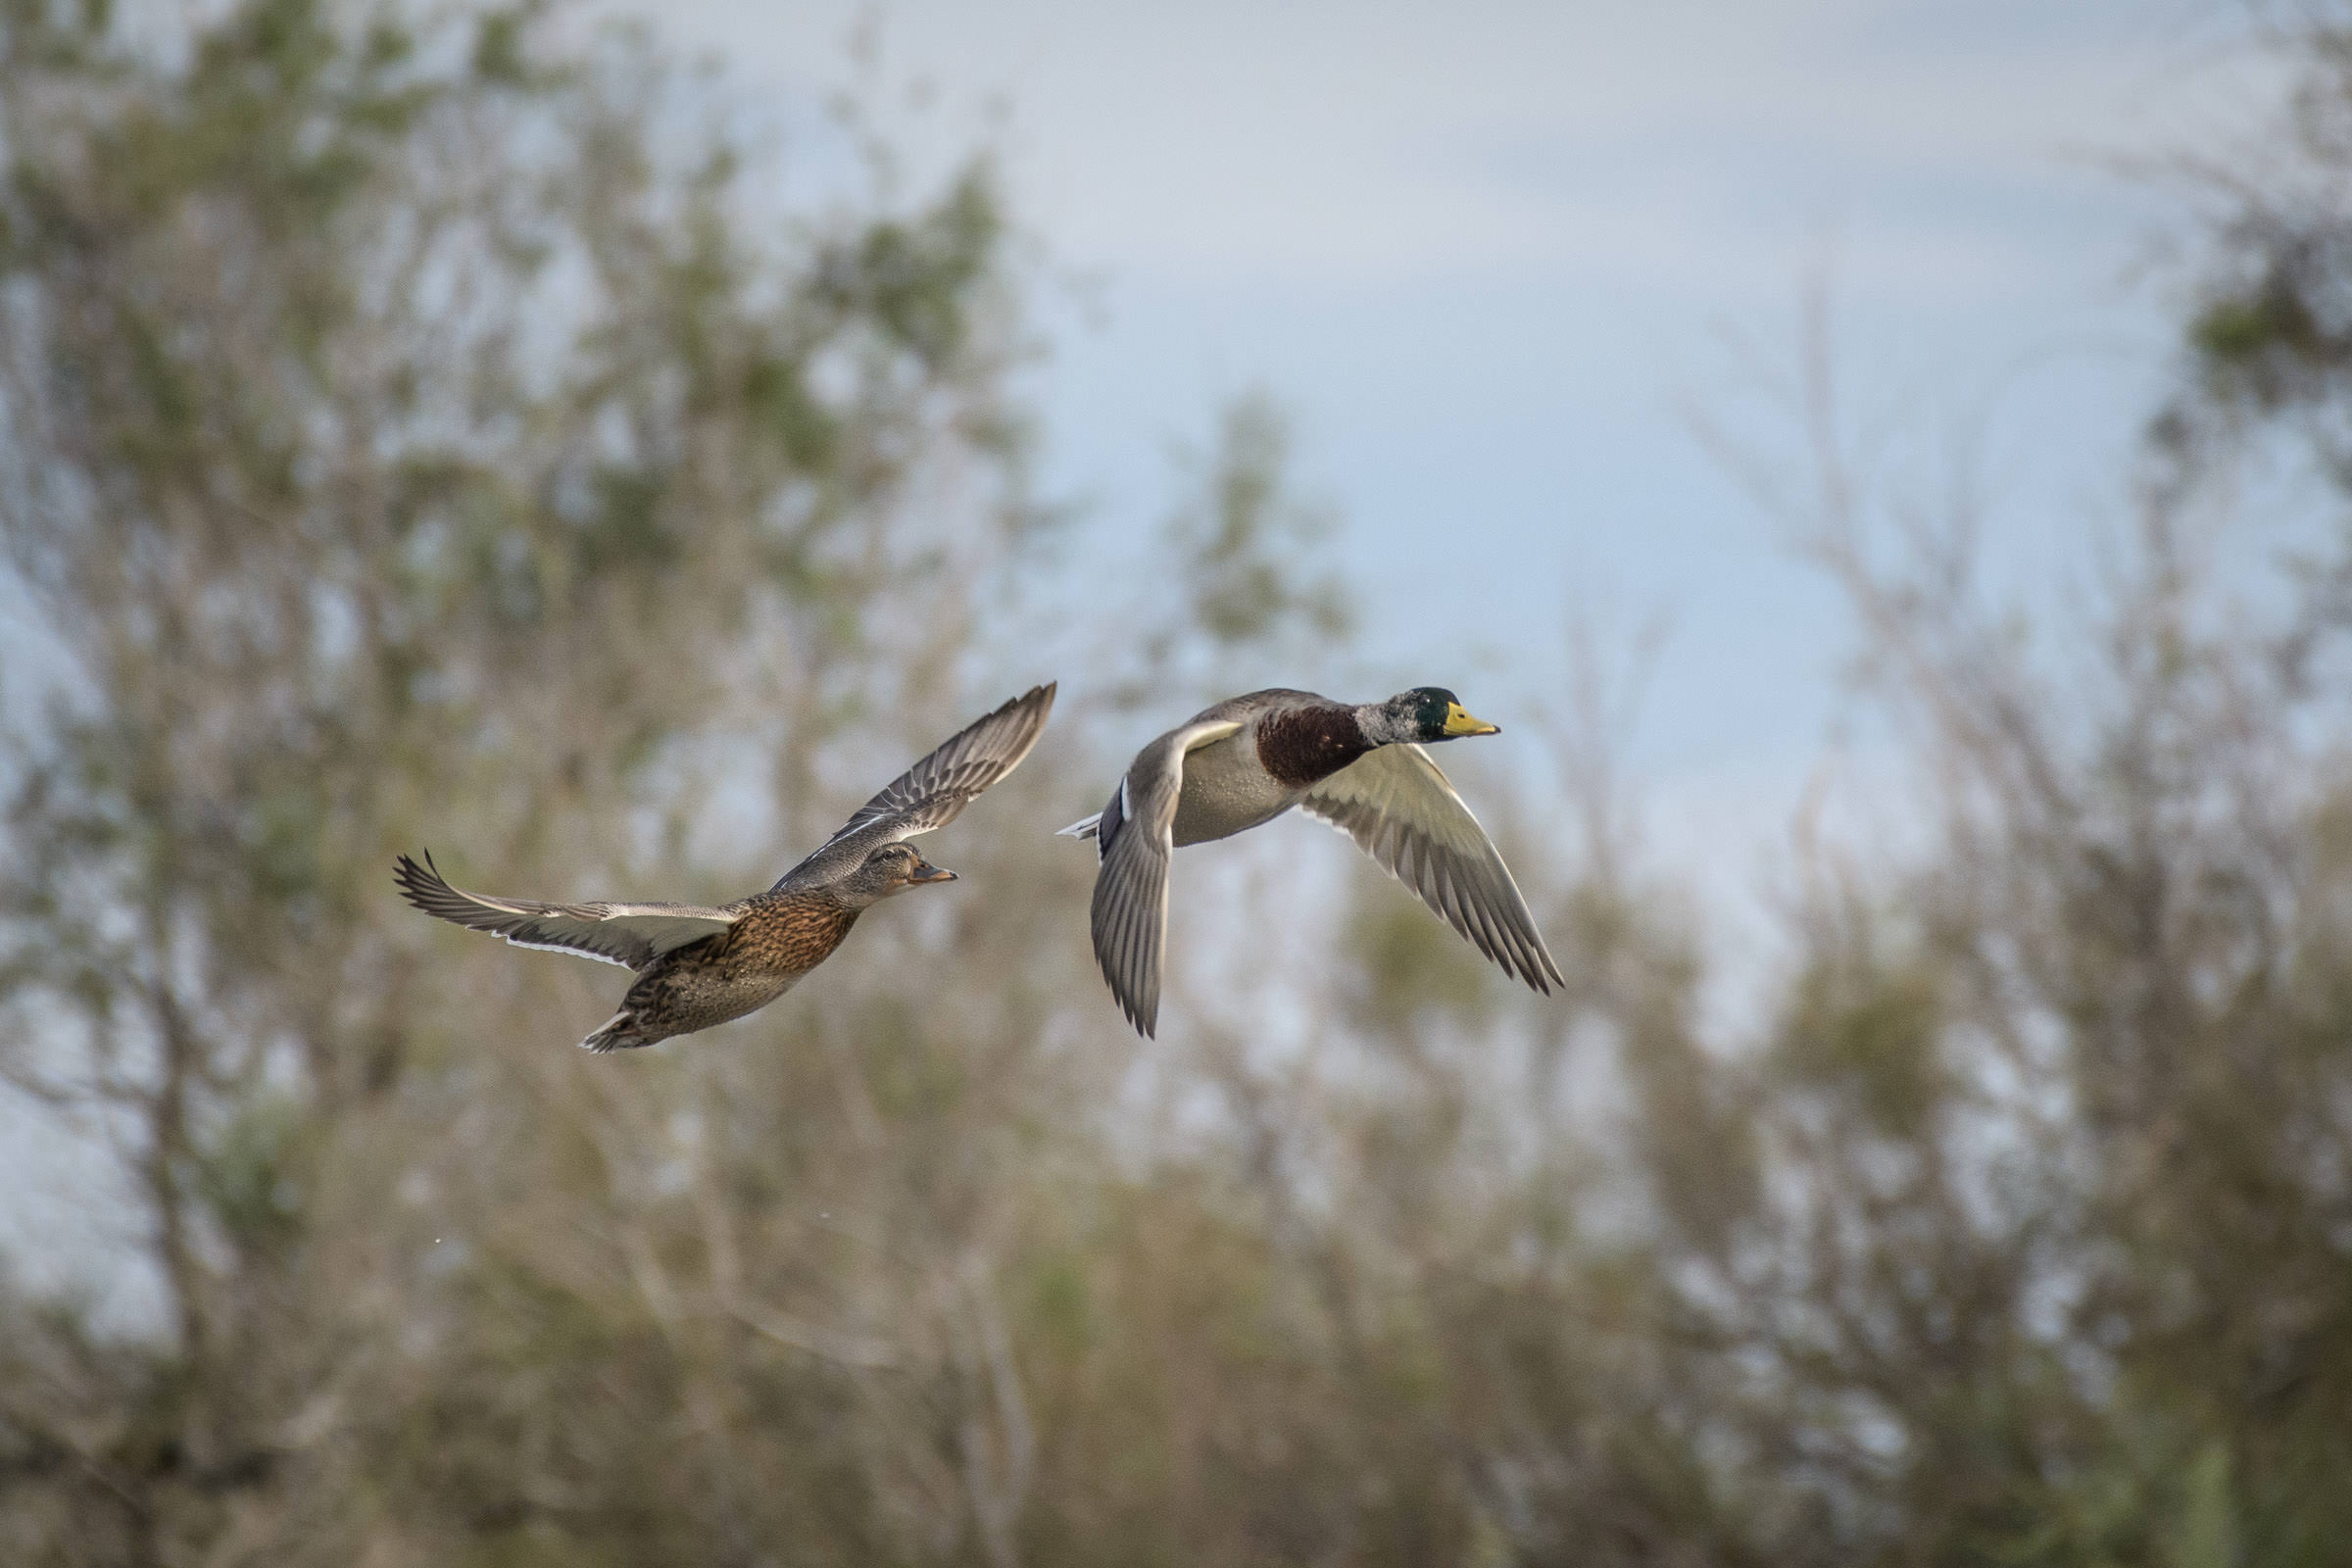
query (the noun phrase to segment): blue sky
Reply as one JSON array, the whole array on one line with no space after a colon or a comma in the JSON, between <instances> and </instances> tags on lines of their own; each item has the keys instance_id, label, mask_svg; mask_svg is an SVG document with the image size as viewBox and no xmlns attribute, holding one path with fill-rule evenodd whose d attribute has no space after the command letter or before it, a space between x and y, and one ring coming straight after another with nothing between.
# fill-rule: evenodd
<instances>
[{"instance_id":1,"label":"blue sky","mask_svg":"<svg viewBox=\"0 0 2352 1568\"><path fill-rule=\"evenodd\" d=\"M1727 332L1786 365L1804 278L1826 268L1838 327L1838 371L1858 419L1888 430L1924 484L1956 431L1982 423L1992 575L2048 585L2124 508L2124 466L2174 346L2165 285L2133 282L2181 193L2123 175L2118 161L2242 134L2265 97L2233 5L2158 0L1530 4L1234 3L761 4L668 0L635 9L689 51L710 51L749 102L805 102L845 80L843 40L861 24L878 44L885 125L934 168L984 136L1002 148L1015 209L1059 279L1038 302L1053 354L1038 375L1048 488L1086 504L1073 548L1092 568L1114 574L1170 505L1170 447L1200 438L1221 400L1262 385L1296 415L1301 486L1345 519L1335 546L1370 610L1347 672L1380 691L1424 680L1453 685L1505 726L1559 686L1568 620L1587 614L1618 645L1654 617L1667 625L1631 752L1654 840L1670 858L1719 871L1775 843L1828 738L1852 728L1838 670L1853 646L1838 598L1690 436L1690 407L1729 419L1774 460L1798 458L1794 428L1754 397ZM1267 670L1266 683L1312 681L1324 671Z\"/></svg>"}]
</instances>

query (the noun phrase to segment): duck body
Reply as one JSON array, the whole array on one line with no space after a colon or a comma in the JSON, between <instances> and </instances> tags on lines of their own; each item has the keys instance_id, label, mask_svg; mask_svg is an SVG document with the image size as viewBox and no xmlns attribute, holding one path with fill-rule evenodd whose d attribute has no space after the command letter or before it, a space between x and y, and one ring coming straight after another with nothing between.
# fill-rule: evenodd
<instances>
[{"instance_id":1,"label":"duck body","mask_svg":"<svg viewBox=\"0 0 2352 1568\"><path fill-rule=\"evenodd\" d=\"M1210 707L1142 749L1102 812L1061 831L1096 840L1101 862L1091 921L1099 964L1128 1018L1147 1037L1154 1032L1163 951L1169 859L1174 849L1229 837L1300 807L1341 829L1494 961L1543 993L1561 979L1500 857L1423 745L1496 730L1468 714L1448 691L1420 687L1378 704L1347 705L1311 692L1277 688L1247 694Z\"/></svg>"},{"instance_id":2,"label":"duck body","mask_svg":"<svg viewBox=\"0 0 2352 1568\"><path fill-rule=\"evenodd\" d=\"M779 999L839 948L862 911L821 892L770 893L728 906L739 917L725 929L658 957L631 985L615 1017L584 1043L592 1052L631 1048L713 1027L753 1012Z\"/></svg>"},{"instance_id":3,"label":"duck body","mask_svg":"<svg viewBox=\"0 0 2352 1568\"><path fill-rule=\"evenodd\" d=\"M1272 688L1215 705L1155 744L1163 744L1197 725L1232 720L1241 726L1232 735L1198 746L1183 757L1183 783L1171 828L1175 848L1217 840L1261 824L1297 807L1311 787L1374 749L1352 709L1307 692Z\"/></svg>"},{"instance_id":4,"label":"duck body","mask_svg":"<svg viewBox=\"0 0 2352 1568\"><path fill-rule=\"evenodd\" d=\"M467 893L445 882L427 853L422 863L399 856L395 877L406 899L427 914L527 946L564 951L627 966L637 974L615 1014L579 1043L596 1053L642 1047L739 1018L778 999L837 951L865 908L913 887L956 880L954 873L932 865L905 840L948 824L984 790L1011 771L1036 744L1050 714L1056 689L1049 683L1012 700L942 744L865 804L828 840L764 892L722 906L599 903L565 905Z\"/></svg>"}]
</instances>

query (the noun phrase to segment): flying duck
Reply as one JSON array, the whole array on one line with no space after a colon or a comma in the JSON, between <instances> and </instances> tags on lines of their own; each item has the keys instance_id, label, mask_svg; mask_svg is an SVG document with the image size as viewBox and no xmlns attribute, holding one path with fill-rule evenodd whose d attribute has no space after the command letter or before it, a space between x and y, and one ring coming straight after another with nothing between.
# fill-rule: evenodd
<instances>
[{"instance_id":1,"label":"flying duck","mask_svg":"<svg viewBox=\"0 0 2352 1568\"><path fill-rule=\"evenodd\" d=\"M1092 902L1092 940L1102 974L1130 1022L1147 1038L1154 1034L1164 954L1168 881L1173 848L1229 837L1299 807L1344 832L1497 965L1544 995L1563 981L1498 851L1423 746L1456 738L1499 733L1497 726L1473 718L1448 690L1422 686L1379 703L1351 707L1302 690L1268 689L1220 702L1141 750L1103 810L1059 832L1097 841L1101 862Z\"/></svg>"},{"instance_id":2,"label":"flying duck","mask_svg":"<svg viewBox=\"0 0 2352 1568\"><path fill-rule=\"evenodd\" d=\"M424 864L399 856L396 877L408 901L429 914L525 946L571 952L626 966L637 974L616 1014L579 1043L595 1054L646 1046L741 1017L776 1000L836 950L865 908L911 887L954 881L956 873L932 865L905 840L954 821L971 800L1013 770L1033 747L1046 725L1056 692L1051 682L1013 699L942 744L857 810L840 830L765 892L723 906L598 903L564 905L471 894L449 886L426 854Z\"/></svg>"}]
</instances>

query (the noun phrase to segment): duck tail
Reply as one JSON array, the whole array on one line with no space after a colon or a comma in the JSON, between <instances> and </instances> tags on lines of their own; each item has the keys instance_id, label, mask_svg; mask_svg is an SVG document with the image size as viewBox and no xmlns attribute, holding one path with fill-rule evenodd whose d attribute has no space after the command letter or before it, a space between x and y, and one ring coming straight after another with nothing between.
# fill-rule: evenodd
<instances>
[{"instance_id":1,"label":"duck tail","mask_svg":"<svg viewBox=\"0 0 2352 1568\"><path fill-rule=\"evenodd\" d=\"M655 1039L641 1032L634 1010L624 1007L604 1024L579 1042L581 1048L595 1054L606 1054L620 1050L645 1047L655 1043Z\"/></svg>"},{"instance_id":2,"label":"duck tail","mask_svg":"<svg viewBox=\"0 0 2352 1568\"><path fill-rule=\"evenodd\" d=\"M1096 838L1102 813L1098 812L1057 831L1055 836L1069 836L1083 840Z\"/></svg>"}]
</instances>

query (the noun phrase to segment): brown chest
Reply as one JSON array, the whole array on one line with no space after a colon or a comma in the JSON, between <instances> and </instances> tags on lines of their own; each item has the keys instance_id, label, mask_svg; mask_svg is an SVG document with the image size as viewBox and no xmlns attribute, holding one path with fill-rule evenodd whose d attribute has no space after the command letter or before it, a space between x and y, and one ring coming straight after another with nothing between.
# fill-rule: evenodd
<instances>
[{"instance_id":1,"label":"brown chest","mask_svg":"<svg viewBox=\"0 0 2352 1568\"><path fill-rule=\"evenodd\" d=\"M827 900L789 895L769 901L756 902L724 936L710 959L721 966L775 973L799 974L816 966L838 948L858 918L858 910L845 909Z\"/></svg>"},{"instance_id":2,"label":"brown chest","mask_svg":"<svg viewBox=\"0 0 2352 1568\"><path fill-rule=\"evenodd\" d=\"M1365 741L1352 711L1343 708L1291 710L1267 715L1258 722L1255 735L1259 760L1269 775L1284 785L1298 790L1321 781L1367 754L1373 748Z\"/></svg>"}]
</instances>

